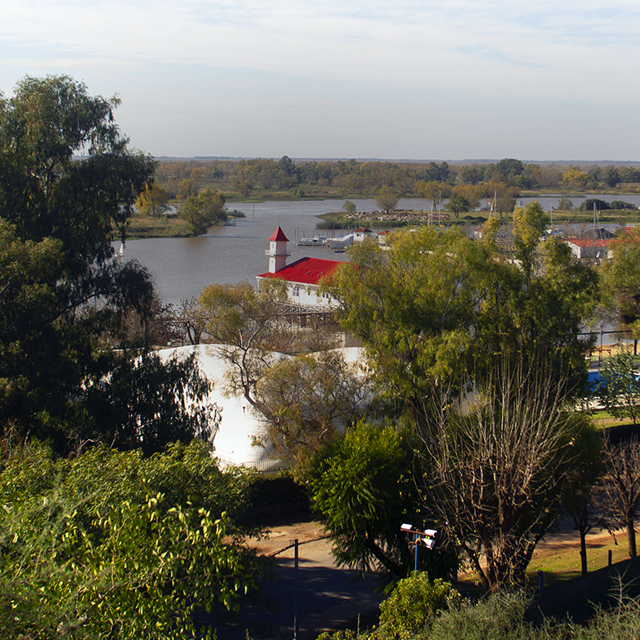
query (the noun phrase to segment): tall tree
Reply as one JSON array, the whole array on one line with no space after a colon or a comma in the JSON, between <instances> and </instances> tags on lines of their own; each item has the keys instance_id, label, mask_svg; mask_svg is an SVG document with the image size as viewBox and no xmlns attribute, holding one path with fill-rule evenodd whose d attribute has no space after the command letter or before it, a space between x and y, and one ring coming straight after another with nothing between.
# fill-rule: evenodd
<instances>
[{"instance_id":1,"label":"tall tree","mask_svg":"<svg viewBox=\"0 0 640 640\"><path fill-rule=\"evenodd\" d=\"M422 434L427 452L424 485L431 488L425 494L426 506L434 511L440 523L446 523L486 590L496 590L506 585L524 585L526 568L537 544L558 516L563 488L568 483L570 471L581 464L580 458L587 455L585 443L592 439L585 436L592 428L588 421L565 413L566 390L549 376L549 362L532 365L521 360L514 362L506 356L497 356L491 367L491 375L476 383L476 393L466 398L466 404L452 404L448 410L446 395L434 393L434 401L445 408L437 425Z\"/></svg>"},{"instance_id":2,"label":"tall tree","mask_svg":"<svg viewBox=\"0 0 640 640\"><path fill-rule=\"evenodd\" d=\"M561 491L565 484L585 426L565 413L567 400L574 396L587 372L584 357L589 345L580 339L581 328L592 309L597 282L594 271L574 262L567 248L552 241L538 248L543 219L537 204L520 214L514 232L518 262L501 253L495 242L496 220L488 221L484 239L476 243L453 230L440 233L432 228L392 234L388 252L367 244L351 249L351 262L343 265L332 282L340 322L362 340L378 389L388 401L388 410L422 437L428 456L423 471L413 477L426 496L439 496L433 508L443 524L449 522L468 557L483 571L485 560L490 568L481 576L487 589L521 581L535 545L559 513Z\"/></svg>"},{"instance_id":3,"label":"tall tree","mask_svg":"<svg viewBox=\"0 0 640 640\"><path fill-rule=\"evenodd\" d=\"M5 242L0 266L3 291L2 359L0 365L4 399L0 411L0 420L16 419L36 432L51 433L77 416L80 391L100 379L109 369L107 356L97 350L97 337L108 328L113 330L129 308L145 314L154 296L150 275L136 263L114 259L113 239L124 235L131 208L138 194L153 181L154 162L147 156L129 151L127 138L121 135L112 115L119 100L90 97L85 86L63 75L40 79L28 77L18 83L12 98L0 100L0 215ZM18 275L11 261L18 254L27 271ZM42 261L46 251L53 259Z\"/></svg>"}]
</instances>

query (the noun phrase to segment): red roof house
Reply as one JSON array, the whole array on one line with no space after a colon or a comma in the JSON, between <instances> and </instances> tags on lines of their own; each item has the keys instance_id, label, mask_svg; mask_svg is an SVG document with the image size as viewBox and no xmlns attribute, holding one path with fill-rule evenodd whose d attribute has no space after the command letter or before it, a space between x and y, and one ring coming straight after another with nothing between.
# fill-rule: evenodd
<instances>
[{"instance_id":1,"label":"red roof house","mask_svg":"<svg viewBox=\"0 0 640 640\"><path fill-rule=\"evenodd\" d=\"M276 279L285 280L288 284L288 295L291 302L307 306L332 306L332 299L327 293L320 294L318 290L320 282L323 278L330 276L342 262L338 261L307 257L302 258L287 266L286 259L290 254L287 250L288 239L279 226L269 239L270 249L265 252L269 259L269 271L256 276L259 286L262 279Z\"/></svg>"}]
</instances>

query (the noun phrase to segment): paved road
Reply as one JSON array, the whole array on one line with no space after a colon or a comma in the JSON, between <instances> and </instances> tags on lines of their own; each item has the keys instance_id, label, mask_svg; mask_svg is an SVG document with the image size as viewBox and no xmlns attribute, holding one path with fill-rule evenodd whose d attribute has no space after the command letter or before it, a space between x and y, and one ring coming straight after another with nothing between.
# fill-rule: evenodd
<instances>
[{"instance_id":1,"label":"paved road","mask_svg":"<svg viewBox=\"0 0 640 640\"><path fill-rule=\"evenodd\" d=\"M355 629L360 614L363 626L372 622L372 614L377 613L381 595L375 589L375 579L370 575L363 581L355 581L353 572L335 567L328 540L323 539L299 544L299 618L299 640L313 640L324 630L338 629L348 625ZM288 639L293 638L295 577L294 549L290 549L278 555L277 577L262 588L263 602L241 607L238 619L217 627L219 640L246 640L247 634L255 640Z\"/></svg>"}]
</instances>

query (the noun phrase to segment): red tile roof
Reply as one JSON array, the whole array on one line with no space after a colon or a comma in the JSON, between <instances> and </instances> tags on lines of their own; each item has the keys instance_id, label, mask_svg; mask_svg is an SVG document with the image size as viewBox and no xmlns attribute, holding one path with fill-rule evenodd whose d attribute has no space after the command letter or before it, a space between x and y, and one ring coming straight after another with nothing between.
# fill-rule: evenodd
<instances>
[{"instance_id":1,"label":"red tile roof","mask_svg":"<svg viewBox=\"0 0 640 640\"><path fill-rule=\"evenodd\" d=\"M583 248L588 247L607 247L611 243L611 239L593 239L567 238L565 242L570 243Z\"/></svg>"},{"instance_id":2,"label":"red tile roof","mask_svg":"<svg viewBox=\"0 0 640 640\"><path fill-rule=\"evenodd\" d=\"M282 279L296 283L317 285L322 278L332 274L339 265L344 262L316 258L304 257L286 266L276 273L267 272L256 276L259 278L271 278Z\"/></svg>"},{"instance_id":3,"label":"red tile roof","mask_svg":"<svg viewBox=\"0 0 640 640\"><path fill-rule=\"evenodd\" d=\"M280 226L279 225L273 235L269 238L269 241L283 241L287 242L289 241Z\"/></svg>"}]
</instances>

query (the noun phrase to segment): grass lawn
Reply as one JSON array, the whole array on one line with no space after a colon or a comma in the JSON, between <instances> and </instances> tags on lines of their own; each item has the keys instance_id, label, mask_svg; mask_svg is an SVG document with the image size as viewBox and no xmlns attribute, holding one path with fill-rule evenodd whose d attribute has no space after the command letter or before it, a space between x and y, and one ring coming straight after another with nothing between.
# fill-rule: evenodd
<instances>
[{"instance_id":1,"label":"grass lawn","mask_svg":"<svg viewBox=\"0 0 640 640\"><path fill-rule=\"evenodd\" d=\"M553 544L553 542L543 543L536 550L527 572L530 583L534 586L538 584L538 571L544 571L544 584L551 584L576 578L581 575L581 561L579 551L579 534L575 530L574 535L575 541ZM612 551L612 562L616 563L628 559L626 532L616 532L616 540L606 532L598 532L591 540L587 536L587 562L589 571L594 571L607 566L608 562L608 552Z\"/></svg>"},{"instance_id":2,"label":"grass lawn","mask_svg":"<svg viewBox=\"0 0 640 640\"><path fill-rule=\"evenodd\" d=\"M529 584L532 588L536 588L538 584L538 571L544 571L544 584L549 585L578 578L581 574L580 544L578 531L569 530L560 535L550 535L547 540L540 543L537 547L527 570ZM612 553L612 562L616 563L628 559L627 540L625 531L617 532L615 541L610 534L605 531L596 530L595 533L587 536L587 556L588 570L592 572L607 566L609 549ZM477 580L474 573L459 576L457 587L461 592L475 587Z\"/></svg>"}]
</instances>

